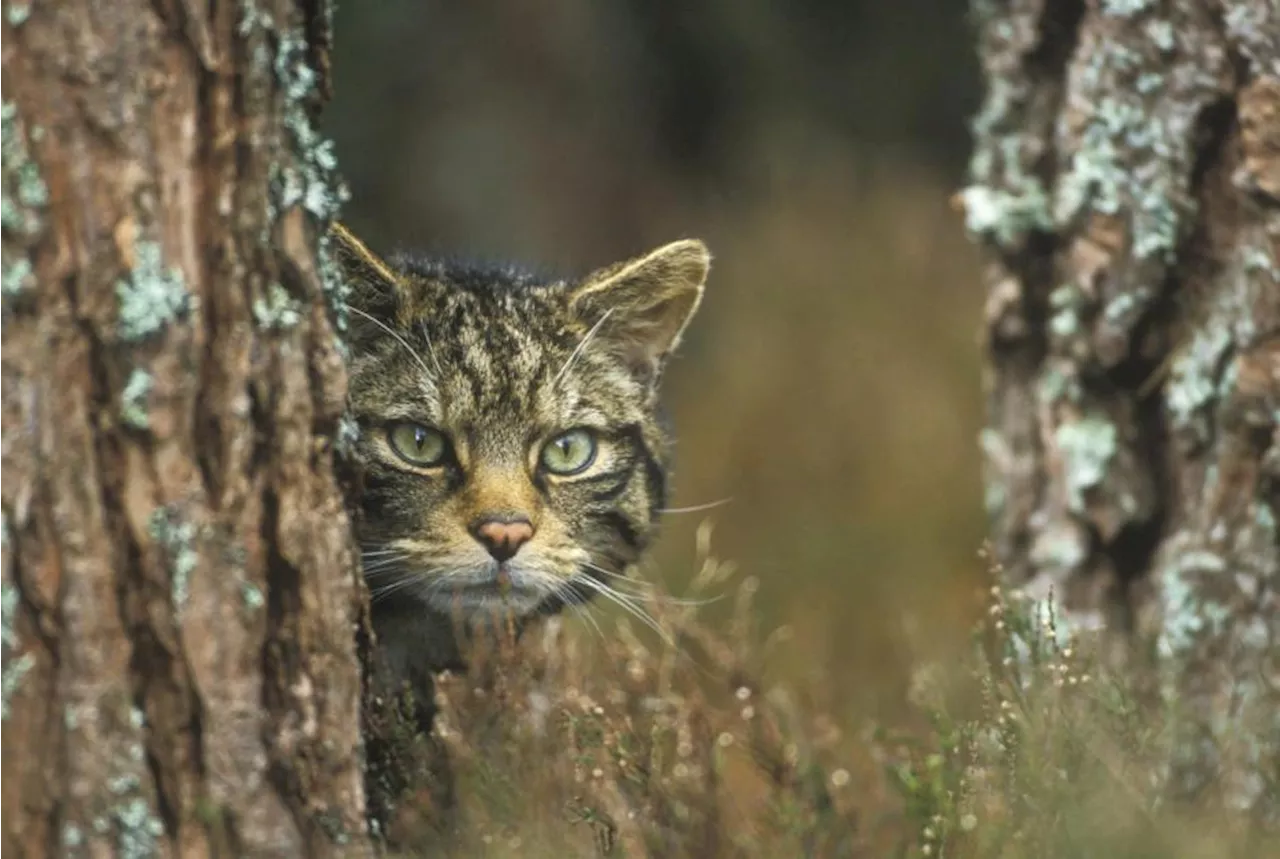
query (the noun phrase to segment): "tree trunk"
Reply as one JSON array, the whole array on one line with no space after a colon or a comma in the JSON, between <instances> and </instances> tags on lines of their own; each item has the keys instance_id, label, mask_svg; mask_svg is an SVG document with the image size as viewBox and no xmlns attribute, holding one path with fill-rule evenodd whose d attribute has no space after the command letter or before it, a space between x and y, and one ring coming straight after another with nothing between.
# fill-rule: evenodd
<instances>
[{"instance_id":1,"label":"tree trunk","mask_svg":"<svg viewBox=\"0 0 1280 859\"><path fill-rule=\"evenodd\" d=\"M321 0L192 3L178 0L5 1L3 28L3 471L3 849L6 855L350 855L365 845L359 742L360 681L354 642L358 581L339 468L346 380L336 330L342 313L317 245L340 199L331 151L312 125L327 82L328 12Z\"/></svg>"},{"instance_id":2,"label":"tree trunk","mask_svg":"<svg viewBox=\"0 0 1280 859\"><path fill-rule=\"evenodd\" d=\"M1111 629L1134 665L1153 657L1162 695L1182 713L1169 786L1173 793L1253 811L1280 823L1280 788L1264 784L1280 759L1280 342L1280 6L1266 0L973 0L988 97L976 121L972 184L961 195L968 227L988 248L986 328L988 425L982 436L994 546L1010 581L1042 595L1052 586L1073 623Z\"/></svg>"}]
</instances>

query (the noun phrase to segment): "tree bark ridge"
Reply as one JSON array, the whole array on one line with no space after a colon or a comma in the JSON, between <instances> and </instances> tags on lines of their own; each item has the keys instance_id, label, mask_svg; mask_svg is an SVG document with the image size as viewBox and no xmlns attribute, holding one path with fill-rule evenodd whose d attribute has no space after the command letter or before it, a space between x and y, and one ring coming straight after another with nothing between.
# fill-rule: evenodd
<instances>
[{"instance_id":1,"label":"tree bark ridge","mask_svg":"<svg viewBox=\"0 0 1280 859\"><path fill-rule=\"evenodd\" d=\"M342 482L341 434L345 384L334 299L316 248L342 197L330 149L314 128L314 114L327 89L327 47L324 3L72 2L6 8L4 28L5 173L4 264L4 847L19 855L349 855L365 848L359 721L360 681L353 634L359 586Z\"/></svg>"}]
</instances>

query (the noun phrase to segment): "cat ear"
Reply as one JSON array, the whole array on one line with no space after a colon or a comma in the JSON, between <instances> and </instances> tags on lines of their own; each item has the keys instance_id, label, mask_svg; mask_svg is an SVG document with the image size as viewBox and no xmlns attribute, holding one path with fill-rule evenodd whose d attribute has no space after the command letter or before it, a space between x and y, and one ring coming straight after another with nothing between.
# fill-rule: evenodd
<instances>
[{"instance_id":1,"label":"cat ear","mask_svg":"<svg viewBox=\"0 0 1280 859\"><path fill-rule=\"evenodd\" d=\"M607 267L590 275L570 294L571 309L580 320L594 329L593 338L618 350L629 362L655 377L669 354L678 344L684 330L700 303L711 260L710 252L701 241L689 239L674 242L633 260Z\"/></svg>"},{"instance_id":2,"label":"cat ear","mask_svg":"<svg viewBox=\"0 0 1280 859\"><path fill-rule=\"evenodd\" d=\"M343 225L335 221L330 225L331 249L350 292L347 300L348 306L367 322L365 314L382 319L392 319L402 303L405 289L401 278L395 271Z\"/></svg>"}]
</instances>

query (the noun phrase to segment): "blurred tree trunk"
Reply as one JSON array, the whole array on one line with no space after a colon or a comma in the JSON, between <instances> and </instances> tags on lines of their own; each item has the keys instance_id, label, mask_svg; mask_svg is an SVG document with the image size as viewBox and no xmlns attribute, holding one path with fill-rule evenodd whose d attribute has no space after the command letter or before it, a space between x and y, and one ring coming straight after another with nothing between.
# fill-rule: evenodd
<instances>
[{"instance_id":1,"label":"blurred tree trunk","mask_svg":"<svg viewBox=\"0 0 1280 859\"><path fill-rule=\"evenodd\" d=\"M345 376L335 331L339 318L317 239L340 201L331 152L312 125L325 85L329 14L320 0L209 3L75 0L48 3L5 0L3 27L3 652L3 848L5 855L240 856L350 855L366 843L359 748L359 675L353 635L358 580L335 454L345 397Z\"/></svg>"},{"instance_id":2,"label":"blurred tree trunk","mask_svg":"<svg viewBox=\"0 0 1280 859\"><path fill-rule=\"evenodd\" d=\"M1280 760L1280 197L1280 6L1268 0L973 0L988 95L975 124L971 184L961 195L968 227L988 248L986 327L988 426L981 437L995 549L1010 581L1042 596L1052 586L1072 623L1105 625L1135 664L1154 665L1165 699L1180 701L1179 739L1169 787L1176 795L1216 801L1280 820L1280 787L1265 785Z\"/></svg>"}]
</instances>

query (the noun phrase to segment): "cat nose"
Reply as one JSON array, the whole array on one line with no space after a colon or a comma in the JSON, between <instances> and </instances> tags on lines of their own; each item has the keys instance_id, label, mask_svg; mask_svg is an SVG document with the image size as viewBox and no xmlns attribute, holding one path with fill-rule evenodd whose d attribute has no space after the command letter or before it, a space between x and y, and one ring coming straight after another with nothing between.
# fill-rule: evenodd
<instances>
[{"instance_id":1,"label":"cat nose","mask_svg":"<svg viewBox=\"0 0 1280 859\"><path fill-rule=\"evenodd\" d=\"M534 528L529 519L522 516L490 516L481 519L471 527L471 533L488 551L494 559L500 563L508 560L516 554L522 545L529 541L534 535Z\"/></svg>"}]
</instances>

